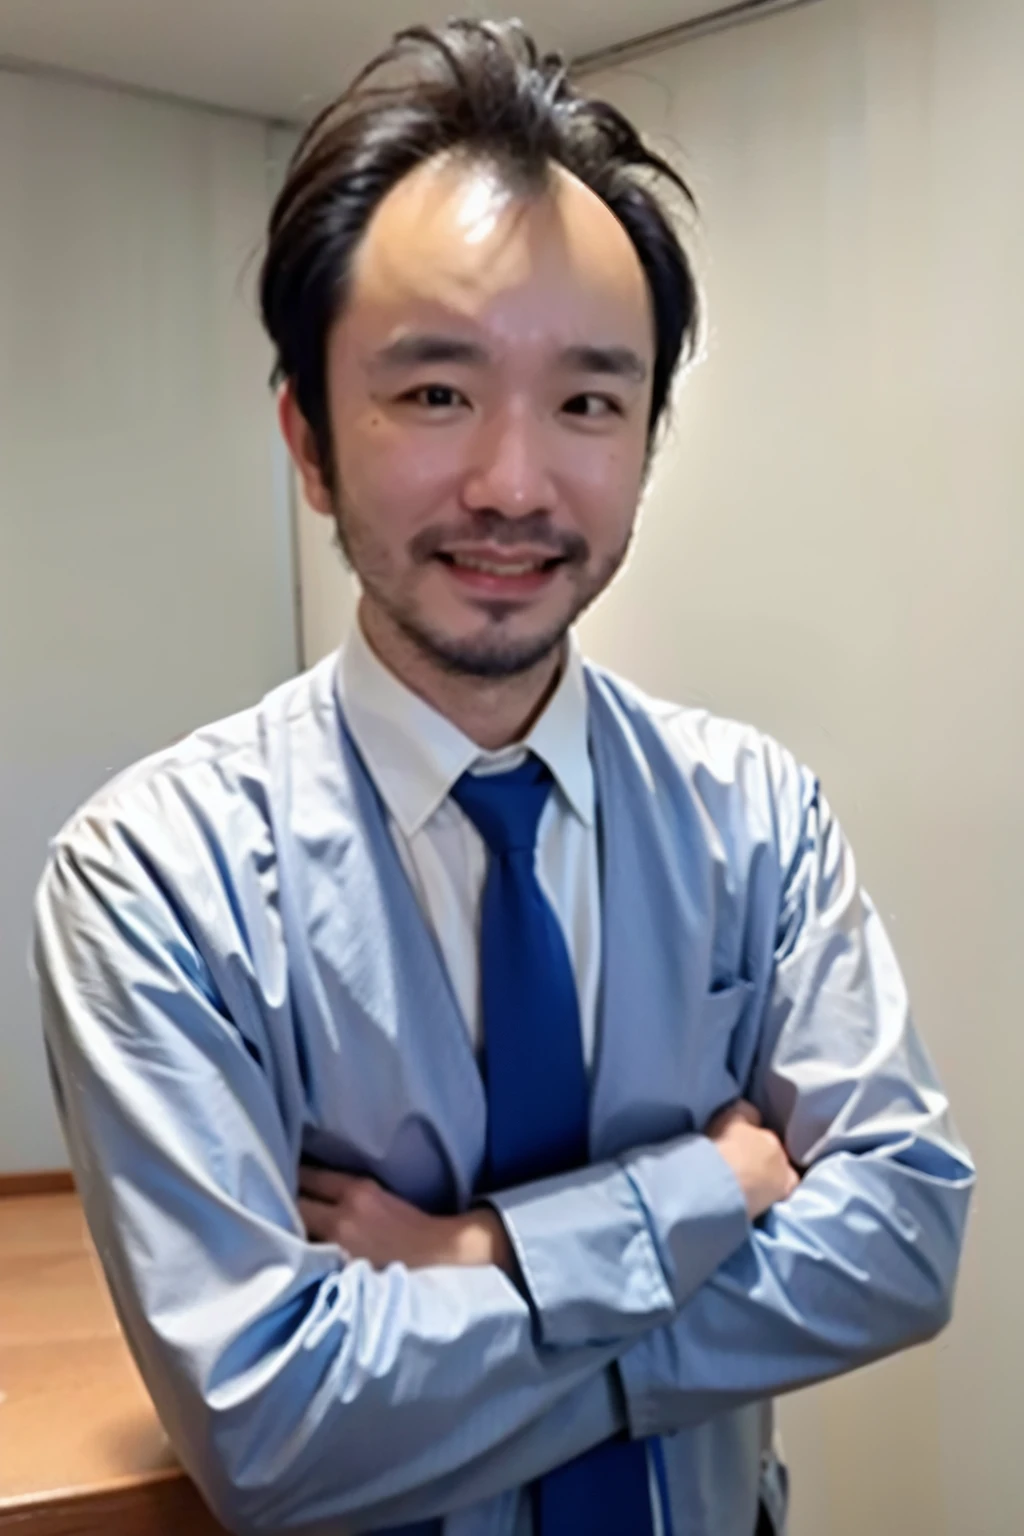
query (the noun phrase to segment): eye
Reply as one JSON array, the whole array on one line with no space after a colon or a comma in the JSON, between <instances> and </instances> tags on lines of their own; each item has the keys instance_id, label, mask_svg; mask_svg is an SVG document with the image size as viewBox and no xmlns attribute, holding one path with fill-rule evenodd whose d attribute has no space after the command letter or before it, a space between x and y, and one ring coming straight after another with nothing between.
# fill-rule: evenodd
<instances>
[{"instance_id":1,"label":"eye","mask_svg":"<svg viewBox=\"0 0 1024 1536\"><path fill-rule=\"evenodd\" d=\"M563 406L563 410L569 414L594 420L623 414L621 403L612 396L591 392L585 392L570 398Z\"/></svg>"},{"instance_id":2,"label":"eye","mask_svg":"<svg viewBox=\"0 0 1024 1536\"><path fill-rule=\"evenodd\" d=\"M408 392L400 398L405 402L426 408L428 410L447 410L459 405L468 405L468 401L462 393L451 386L440 384L426 384Z\"/></svg>"}]
</instances>

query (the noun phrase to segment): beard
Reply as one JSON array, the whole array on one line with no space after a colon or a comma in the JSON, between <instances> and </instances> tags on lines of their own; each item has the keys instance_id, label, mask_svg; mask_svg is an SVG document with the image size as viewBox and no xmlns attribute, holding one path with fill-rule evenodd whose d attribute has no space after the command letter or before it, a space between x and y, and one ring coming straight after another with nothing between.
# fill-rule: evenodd
<instances>
[{"instance_id":1,"label":"beard","mask_svg":"<svg viewBox=\"0 0 1024 1536\"><path fill-rule=\"evenodd\" d=\"M441 633L416 616L396 609L385 609L393 621L424 656L450 675L489 680L509 679L531 671L561 647L567 632L587 603L582 601L565 620L534 636L517 638L500 632L501 620L485 610L491 628L476 636L454 638Z\"/></svg>"},{"instance_id":2,"label":"beard","mask_svg":"<svg viewBox=\"0 0 1024 1536\"><path fill-rule=\"evenodd\" d=\"M526 637L510 633L510 623L521 605L506 600L478 601L484 626L472 636L451 636L430 622L413 597L404 596L388 578L389 562L385 552L337 491L333 502L337 545L346 564L356 575L365 593L427 661L450 675L488 680L508 679L527 673L561 648L569 629L608 585L624 563L632 538L632 525L620 546L590 571L590 547L580 535L552 533L546 512L513 521L494 511L476 513L471 527L426 529L411 541L410 553L416 566L426 566L446 544L467 537L511 546L525 538L533 544L546 545L577 578L564 613L544 630Z\"/></svg>"}]
</instances>

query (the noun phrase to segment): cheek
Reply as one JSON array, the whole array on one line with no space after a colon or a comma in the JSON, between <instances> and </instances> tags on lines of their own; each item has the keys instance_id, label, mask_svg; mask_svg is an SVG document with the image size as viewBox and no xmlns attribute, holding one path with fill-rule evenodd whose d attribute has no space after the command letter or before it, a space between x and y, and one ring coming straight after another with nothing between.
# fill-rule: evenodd
<instances>
[{"instance_id":1,"label":"cheek","mask_svg":"<svg viewBox=\"0 0 1024 1536\"><path fill-rule=\"evenodd\" d=\"M585 465L577 463L573 477L573 495L581 522L585 523L588 536L595 546L617 544L628 529L636 514L643 469L643 450L638 451L630 444L608 444L602 451L589 456Z\"/></svg>"},{"instance_id":2,"label":"cheek","mask_svg":"<svg viewBox=\"0 0 1024 1536\"><path fill-rule=\"evenodd\" d=\"M405 432L381 412L368 412L337 431L339 475L349 507L355 515L372 520L379 529L383 523L414 529L418 522L436 512L437 506L450 492L452 473L450 452L446 452L442 434L426 434L413 446Z\"/></svg>"}]
</instances>

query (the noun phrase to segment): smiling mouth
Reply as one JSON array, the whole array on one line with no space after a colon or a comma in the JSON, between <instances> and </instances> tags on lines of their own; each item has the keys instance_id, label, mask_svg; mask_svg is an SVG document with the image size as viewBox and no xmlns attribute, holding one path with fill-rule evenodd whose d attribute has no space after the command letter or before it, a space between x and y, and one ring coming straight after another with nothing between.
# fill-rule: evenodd
<instances>
[{"instance_id":1,"label":"smiling mouth","mask_svg":"<svg viewBox=\"0 0 1024 1536\"><path fill-rule=\"evenodd\" d=\"M498 578L517 578L550 572L565 562L565 557L560 555L516 560L502 560L458 552L439 552L437 558L450 568L462 571L479 573Z\"/></svg>"},{"instance_id":2,"label":"smiling mouth","mask_svg":"<svg viewBox=\"0 0 1024 1536\"><path fill-rule=\"evenodd\" d=\"M547 590L555 578L555 573L569 563L567 555L521 555L517 558L507 558L495 553L480 554L467 551L439 551L435 557L444 568L450 581L470 600L486 604L517 605L538 597Z\"/></svg>"}]
</instances>

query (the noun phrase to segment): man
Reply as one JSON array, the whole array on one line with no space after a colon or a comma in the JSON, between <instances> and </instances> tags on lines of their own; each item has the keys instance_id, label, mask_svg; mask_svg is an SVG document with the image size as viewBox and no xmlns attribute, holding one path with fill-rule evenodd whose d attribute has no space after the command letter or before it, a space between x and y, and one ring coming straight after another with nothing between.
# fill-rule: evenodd
<instances>
[{"instance_id":1,"label":"man","mask_svg":"<svg viewBox=\"0 0 1024 1536\"><path fill-rule=\"evenodd\" d=\"M696 303L690 268L650 183L673 175L614 110L580 97L516 28L465 22L409 32L309 129L273 212L262 286L264 316L279 358L281 425L313 508L331 518L363 588L358 623L338 657L128 772L87 805L56 840L37 903L37 953L54 1081L87 1214L129 1342L177 1451L229 1527L612 1535L745 1536L784 1525L784 1474L771 1446L771 1397L933 1336L948 1319L972 1173L908 1011L894 955L815 779L757 731L652 700L578 656L569 626L622 565L671 375L693 338Z\"/></svg>"}]
</instances>

